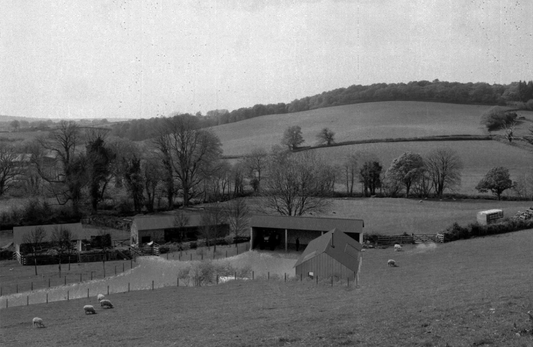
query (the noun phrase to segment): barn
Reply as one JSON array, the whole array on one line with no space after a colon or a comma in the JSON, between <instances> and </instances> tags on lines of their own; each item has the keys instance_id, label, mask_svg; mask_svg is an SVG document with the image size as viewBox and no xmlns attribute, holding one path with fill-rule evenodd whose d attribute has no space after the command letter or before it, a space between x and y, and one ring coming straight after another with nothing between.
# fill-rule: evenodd
<instances>
[{"instance_id":1,"label":"barn","mask_svg":"<svg viewBox=\"0 0 533 347\"><path fill-rule=\"evenodd\" d=\"M333 229L343 230L348 236L360 243L363 241L363 232L364 222L360 219L332 218L320 217L304 217L282 216L260 215L253 215L250 222L251 232L251 249L268 249L301 250L313 240Z\"/></svg>"},{"instance_id":2,"label":"barn","mask_svg":"<svg viewBox=\"0 0 533 347\"><path fill-rule=\"evenodd\" d=\"M204 227L202 219L202 210L190 211L184 211L179 214L140 215L134 217L131 225L130 234L131 245L135 245L141 247L152 241L156 243L177 242L187 240L196 240L199 234L200 228ZM227 235L230 227L226 224L221 224L216 226L218 235Z\"/></svg>"},{"instance_id":3,"label":"barn","mask_svg":"<svg viewBox=\"0 0 533 347\"><path fill-rule=\"evenodd\" d=\"M297 277L304 276L316 277L324 279L333 277L337 279L348 279L358 281L362 257L361 258L362 245L347 234L338 229L334 229L311 241L297 261L295 267Z\"/></svg>"},{"instance_id":4,"label":"barn","mask_svg":"<svg viewBox=\"0 0 533 347\"><path fill-rule=\"evenodd\" d=\"M71 234L71 240L76 242L76 250L81 251L82 249L82 240L91 240L91 231L83 228L81 223L70 223L66 224L55 224L43 225L27 226L13 227L13 237L15 248L15 252L20 263L21 257L26 253L24 245L27 243L27 235L29 235L38 228L44 229L45 235L42 240L43 245L51 242L53 233L57 230L69 230Z\"/></svg>"}]
</instances>

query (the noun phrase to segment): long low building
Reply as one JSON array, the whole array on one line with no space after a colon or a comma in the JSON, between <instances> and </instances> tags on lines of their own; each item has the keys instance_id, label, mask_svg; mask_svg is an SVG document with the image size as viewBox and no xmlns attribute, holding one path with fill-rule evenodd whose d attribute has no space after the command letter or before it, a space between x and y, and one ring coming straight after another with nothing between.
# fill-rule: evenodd
<instances>
[{"instance_id":1,"label":"long low building","mask_svg":"<svg viewBox=\"0 0 533 347\"><path fill-rule=\"evenodd\" d=\"M330 218L328 217L302 217L284 216L256 215L251 218L250 226L251 228L251 249L262 249L266 248L275 249L294 249L299 250L299 248L303 249L313 240L333 229L339 229L355 240L362 244L363 240L363 235L364 221L360 219Z\"/></svg>"}]
</instances>

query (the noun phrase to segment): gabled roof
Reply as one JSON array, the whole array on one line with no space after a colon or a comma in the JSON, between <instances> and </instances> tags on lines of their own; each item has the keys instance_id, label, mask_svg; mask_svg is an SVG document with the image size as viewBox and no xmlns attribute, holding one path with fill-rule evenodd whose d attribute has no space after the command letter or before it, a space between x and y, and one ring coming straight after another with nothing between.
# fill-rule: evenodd
<instances>
[{"instance_id":1,"label":"gabled roof","mask_svg":"<svg viewBox=\"0 0 533 347\"><path fill-rule=\"evenodd\" d=\"M340 230L334 229L310 242L294 266L295 267L311 259L320 254L325 253L354 272L358 271L359 258L362 248L361 244Z\"/></svg>"},{"instance_id":2,"label":"gabled roof","mask_svg":"<svg viewBox=\"0 0 533 347\"><path fill-rule=\"evenodd\" d=\"M326 217L305 217L283 216L261 215L253 215L250 224L253 227L273 228L282 229L311 230L318 231L328 231L334 228L338 228L347 232L362 232L362 228L364 227L364 221L360 219L332 218Z\"/></svg>"},{"instance_id":3,"label":"gabled roof","mask_svg":"<svg viewBox=\"0 0 533 347\"><path fill-rule=\"evenodd\" d=\"M175 221L176 219L176 214L161 214L157 215L141 215L135 216L132 223L132 227L135 226L138 231L144 230L148 230L169 229L178 228ZM201 216L202 211L198 210L185 210L184 212L188 219L185 227L197 227L202 225L202 220L201 222L202 214Z\"/></svg>"},{"instance_id":4,"label":"gabled roof","mask_svg":"<svg viewBox=\"0 0 533 347\"><path fill-rule=\"evenodd\" d=\"M13 239L15 244L24 244L24 235L25 235L40 227L44 229L46 233L43 242L47 242L51 241L52 235L55 230L67 229L71 232L72 236L72 240L81 240L90 239L90 235L94 235L94 230L84 229L83 228L81 223L70 223L66 224L57 224L41 225L29 226L13 227Z\"/></svg>"}]
</instances>

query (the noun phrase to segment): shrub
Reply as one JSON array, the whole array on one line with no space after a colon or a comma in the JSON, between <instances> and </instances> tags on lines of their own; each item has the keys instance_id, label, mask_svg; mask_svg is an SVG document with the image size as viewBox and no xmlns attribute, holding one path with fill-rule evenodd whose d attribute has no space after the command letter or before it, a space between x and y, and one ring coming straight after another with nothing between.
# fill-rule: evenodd
<instances>
[{"instance_id":1,"label":"shrub","mask_svg":"<svg viewBox=\"0 0 533 347\"><path fill-rule=\"evenodd\" d=\"M170 249L169 247L165 246L160 246L159 249L160 254L164 254L169 253Z\"/></svg>"},{"instance_id":2,"label":"shrub","mask_svg":"<svg viewBox=\"0 0 533 347\"><path fill-rule=\"evenodd\" d=\"M234 237L229 235L224 238L225 242L229 245L233 244L234 240Z\"/></svg>"},{"instance_id":3,"label":"shrub","mask_svg":"<svg viewBox=\"0 0 533 347\"><path fill-rule=\"evenodd\" d=\"M444 234L445 238L445 242L463 239L467 239L471 237L481 237L489 235L493 235L528 229L533 228L533 220L525 220L514 218L505 218L502 222L486 225L481 225L476 222L469 224L466 228L460 226L456 223L449 227Z\"/></svg>"}]
</instances>

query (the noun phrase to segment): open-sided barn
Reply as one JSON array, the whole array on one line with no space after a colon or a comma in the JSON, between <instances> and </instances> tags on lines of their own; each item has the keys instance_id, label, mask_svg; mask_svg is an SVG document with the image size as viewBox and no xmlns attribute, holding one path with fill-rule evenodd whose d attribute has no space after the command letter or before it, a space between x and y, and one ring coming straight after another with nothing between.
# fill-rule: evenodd
<instances>
[{"instance_id":1,"label":"open-sided barn","mask_svg":"<svg viewBox=\"0 0 533 347\"><path fill-rule=\"evenodd\" d=\"M273 250L277 248L281 248L285 250L303 248L313 240L331 230L336 228L344 231L347 235L360 243L363 241L363 232L364 222L360 219L310 217L277 216L262 215L256 215L251 218L250 224L251 228L251 249L258 249L269 248Z\"/></svg>"},{"instance_id":2,"label":"open-sided barn","mask_svg":"<svg viewBox=\"0 0 533 347\"><path fill-rule=\"evenodd\" d=\"M358 275L360 270L362 245L345 233L337 229L333 229L325 234L311 241L306 248L298 260L295 265L296 276L308 276L326 279L332 277L339 279L350 279L358 282Z\"/></svg>"}]
</instances>

